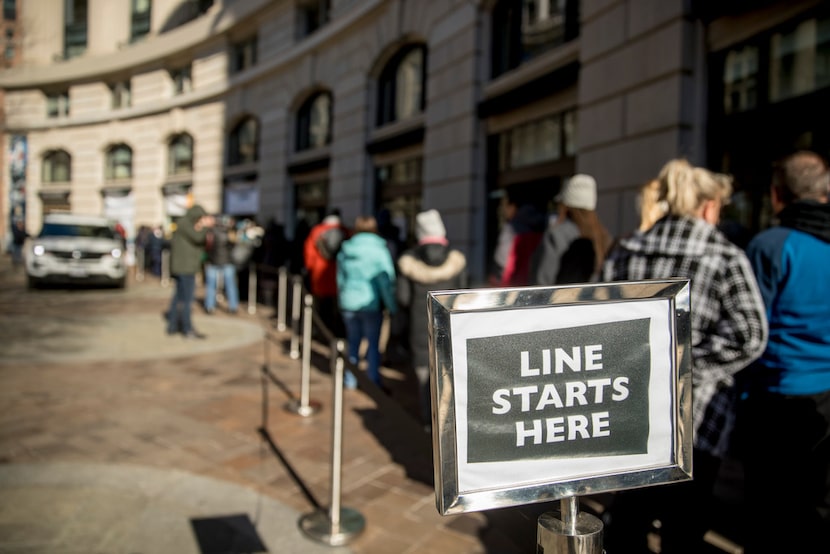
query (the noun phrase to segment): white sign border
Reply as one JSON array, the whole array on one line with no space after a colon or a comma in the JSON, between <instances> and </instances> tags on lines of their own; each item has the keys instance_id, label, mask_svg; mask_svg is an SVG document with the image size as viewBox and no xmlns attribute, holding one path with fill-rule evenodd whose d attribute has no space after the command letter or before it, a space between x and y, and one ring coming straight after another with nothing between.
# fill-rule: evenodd
<instances>
[{"instance_id":1,"label":"white sign border","mask_svg":"<svg viewBox=\"0 0 830 554\"><path fill-rule=\"evenodd\" d=\"M588 494L691 479L691 384L689 282L685 278L669 280L609 283L591 285L438 291L429 293L430 360L432 380L434 464L437 507L442 514L447 514L547 501L579 494ZM602 457L575 457L567 460L539 459L469 464L466 460L466 377L466 339L650 318L651 369L649 395L649 440L646 454Z\"/></svg>"}]
</instances>

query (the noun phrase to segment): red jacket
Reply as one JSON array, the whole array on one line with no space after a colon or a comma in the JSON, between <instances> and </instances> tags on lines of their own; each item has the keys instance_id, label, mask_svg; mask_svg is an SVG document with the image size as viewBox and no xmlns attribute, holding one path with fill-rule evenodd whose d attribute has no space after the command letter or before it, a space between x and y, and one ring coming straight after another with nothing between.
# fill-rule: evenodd
<instances>
[{"instance_id":1,"label":"red jacket","mask_svg":"<svg viewBox=\"0 0 830 554\"><path fill-rule=\"evenodd\" d=\"M309 284L313 295L317 297L333 297L337 296L336 271L336 260L333 258L329 260L322 256L317 246L317 241L322 234L332 228L340 228L346 239L349 235L348 229L340 223L339 219L333 218L327 218L312 228L304 244L304 261L309 277Z\"/></svg>"}]
</instances>

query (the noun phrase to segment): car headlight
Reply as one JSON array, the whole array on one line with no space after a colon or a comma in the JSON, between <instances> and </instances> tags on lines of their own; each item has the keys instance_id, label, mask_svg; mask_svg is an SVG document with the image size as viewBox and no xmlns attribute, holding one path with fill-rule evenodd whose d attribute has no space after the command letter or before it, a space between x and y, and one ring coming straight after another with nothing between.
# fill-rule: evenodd
<instances>
[{"instance_id":1,"label":"car headlight","mask_svg":"<svg viewBox=\"0 0 830 554\"><path fill-rule=\"evenodd\" d=\"M35 256L41 256L45 253L45 249L43 245L37 244L38 245L34 245L32 251Z\"/></svg>"},{"instance_id":2,"label":"car headlight","mask_svg":"<svg viewBox=\"0 0 830 554\"><path fill-rule=\"evenodd\" d=\"M112 249L111 254L112 257L117 259L121 257L122 253L121 249L115 248L116 249Z\"/></svg>"}]
</instances>

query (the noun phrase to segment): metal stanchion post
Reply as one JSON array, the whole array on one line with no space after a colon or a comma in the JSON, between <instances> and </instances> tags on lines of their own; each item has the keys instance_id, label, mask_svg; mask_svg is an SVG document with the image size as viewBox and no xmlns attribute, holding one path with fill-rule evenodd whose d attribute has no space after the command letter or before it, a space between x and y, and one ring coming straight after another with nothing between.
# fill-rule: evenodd
<instances>
[{"instance_id":1,"label":"metal stanchion post","mask_svg":"<svg viewBox=\"0 0 830 554\"><path fill-rule=\"evenodd\" d=\"M292 332L289 355L293 359L298 359L300 356L299 348L300 300L302 293L302 276L294 276L293 280L292 303L292 310L291 314L292 322Z\"/></svg>"},{"instance_id":2,"label":"metal stanchion post","mask_svg":"<svg viewBox=\"0 0 830 554\"><path fill-rule=\"evenodd\" d=\"M333 396L331 491L331 501L328 514L318 511L302 516L299 522L300 528L310 537L331 546L338 546L346 544L362 532L365 527L365 518L356 510L344 507L340 504L342 469L343 382L345 341L337 339L332 346L332 351L336 353L332 360Z\"/></svg>"},{"instance_id":3,"label":"metal stanchion post","mask_svg":"<svg viewBox=\"0 0 830 554\"><path fill-rule=\"evenodd\" d=\"M144 248L136 248L136 270L135 275L136 281L140 282L144 280L145 254Z\"/></svg>"},{"instance_id":4,"label":"metal stanchion post","mask_svg":"<svg viewBox=\"0 0 830 554\"><path fill-rule=\"evenodd\" d=\"M257 293L257 282L256 263L250 263L249 266L248 291L248 313L252 315L256 313Z\"/></svg>"},{"instance_id":5,"label":"metal stanchion post","mask_svg":"<svg viewBox=\"0 0 830 554\"><path fill-rule=\"evenodd\" d=\"M543 513L537 520L537 551L547 554L603 554L603 524L601 520L590 514L578 511L578 499L572 495L561 500L560 505L560 510L556 511Z\"/></svg>"},{"instance_id":6,"label":"metal stanchion post","mask_svg":"<svg viewBox=\"0 0 830 554\"><path fill-rule=\"evenodd\" d=\"M161 266L161 285L165 287L169 286L170 276L170 250L166 249L162 251Z\"/></svg>"},{"instance_id":7,"label":"metal stanchion post","mask_svg":"<svg viewBox=\"0 0 830 554\"><path fill-rule=\"evenodd\" d=\"M278 277L278 307L277 330L283 333L286 329L286 308L287 286L287 270L284 266L279 268Z\"/></svg>"},{"instance_id":8,"label":"metal stanchion post","mask_svg":"<svg viewBox=\"0 0 830 554\"><path fill-rule=\"evenodd\" d=\"M313 319L313 296L307 293L304 298L303 324L301 378L301 392L299 401L295 400L290 401L286 406L287 410L305 417L313 414L319 411L321 406L318 402L308 400L309 399L310 366L312 325Z\"/></svg>"}]
</instances>

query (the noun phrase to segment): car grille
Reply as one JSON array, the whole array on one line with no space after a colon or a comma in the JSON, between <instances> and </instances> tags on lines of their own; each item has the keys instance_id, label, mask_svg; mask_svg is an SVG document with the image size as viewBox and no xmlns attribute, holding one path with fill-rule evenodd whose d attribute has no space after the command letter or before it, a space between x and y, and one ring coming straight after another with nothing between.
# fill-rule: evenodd
<instances>
[{"instance_id":1,"label":"car grille","mask_svg":"<svg viewBox=\"0 0 830 554\"><path fill-rule=\"evenodd\" d=\"M102 253L98 253L79 251L50 251L49 253L53 256L60 259L93 260L101 259L106 254Z\"/></svg>"}]
</instances>

